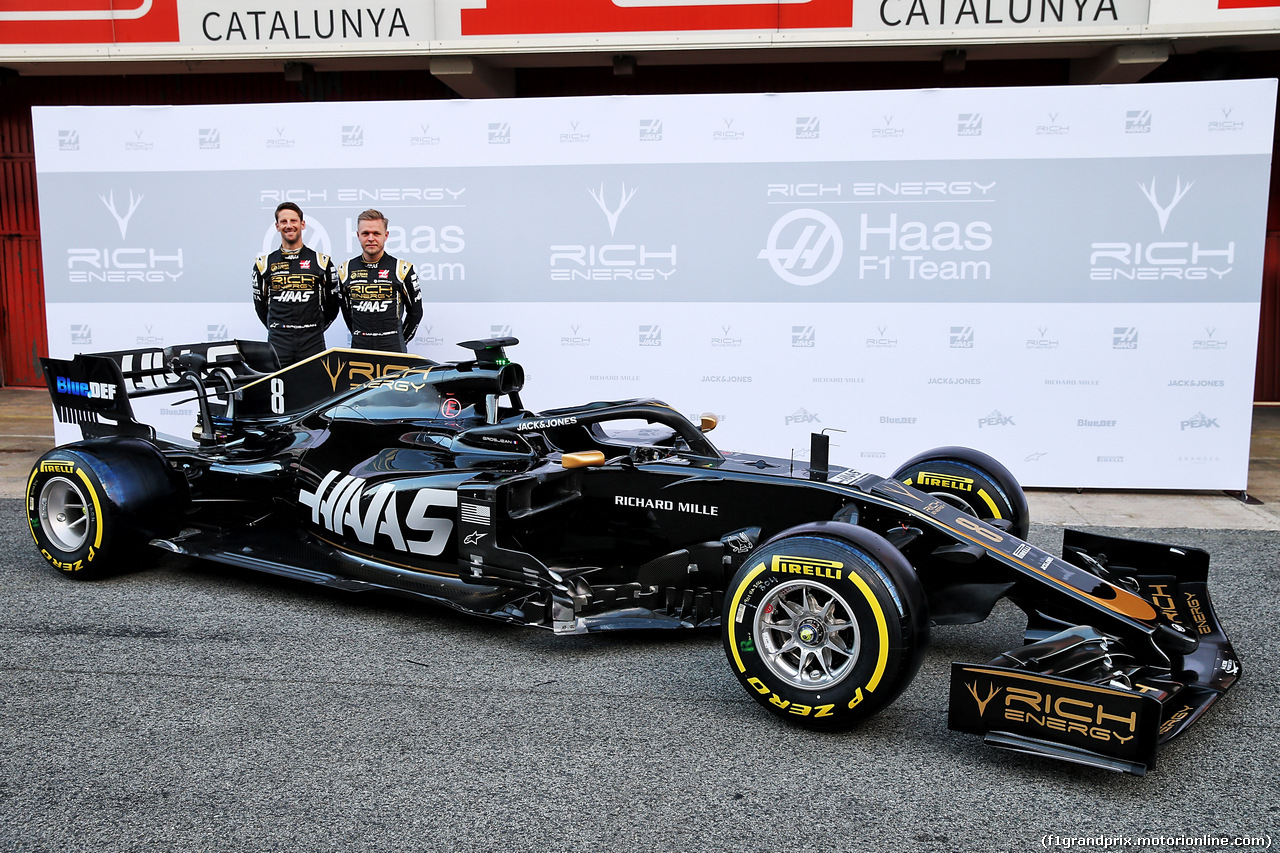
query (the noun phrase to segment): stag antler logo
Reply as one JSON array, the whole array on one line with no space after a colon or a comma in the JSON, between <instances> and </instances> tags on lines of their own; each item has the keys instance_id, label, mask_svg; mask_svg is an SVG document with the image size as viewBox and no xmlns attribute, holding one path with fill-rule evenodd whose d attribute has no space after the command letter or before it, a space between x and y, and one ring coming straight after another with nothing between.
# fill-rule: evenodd
<instances>
[{"instance_id":1,"label":"stag antler logo","mask_svg":"<svg viewBox=\"0 0 1280 853\"><path fill-rule=\"evenodd\" d=\"M1160 204L1157 197L1155 177L1151 182L1150 187L1140 182L1139 186L1148 200L1156 210L1158 215L1161 233L1164 233L1171 212L1195 183L1190 181L1184 188L1179 175L1176 181L1174 198L1166 207Z\"/></svg>"},{"instance_id":2,"label":"stag antler logo","mask_svg":"<svg viewBox=\"0 0 1280 853\"><path fill-rule=\"evenodd\" d=\"M985 699L979 697L976 687L977 681L973 683L966 683L966 687L973 697L979 708L979 715L982 716L985 712L985 708L995 696L999 693L1002 688L998 688L990 684L988 694Z\"/></svg>"},{"instance_id":3,"label":"stag antler logo","mask_svg":"<svg viewBox=\"0 0 1280 853\"><path fill-rule=\"evenodd\" d=\"M336 363L336 369L331 370L329 359L324 359L322 364L331 381L331 386L335 392L338 380L346 365L339 359Z\"/></svg>"},{"instance_id":4,"label":"stag antler logo","mask_svg":"<svg viewBox=\"0 0 1280 853\"><path fill-rule=\"evenodd\" d=\"M110 192L108 197L98 196L107 208L117 223L122 239L125 239L129 221L144 197L140 194L135 198L132 189L129 193L129 205L128 212L122 215L116 208L113 191Z\"/></svg>"},{"instance_id":5,"label":"stag antler logo","mask_svg":"<svg viewBox=\"0 0 1280 853\"><path fill-rule=\"evenodd\" d=\"M629 202L636 192L638 188L633 188L628 192L623 182L620 200L615 210L610 210L604 199L604 184L602 183L598 192L592 189L588 190L590 194L607 218L611 236L614 235L619 215Z\"/></svg>"}]
</instances>

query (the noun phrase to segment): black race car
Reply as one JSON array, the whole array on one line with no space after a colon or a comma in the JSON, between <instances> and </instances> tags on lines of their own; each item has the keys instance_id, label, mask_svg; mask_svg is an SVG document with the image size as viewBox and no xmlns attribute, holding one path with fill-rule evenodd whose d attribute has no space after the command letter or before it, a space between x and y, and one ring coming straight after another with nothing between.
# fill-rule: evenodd
<instances>
[{"instance_id":1,"label":"black race car","mask_svg":"<svg viewBox=\"0 0 1280 853\"><path fill-rule=\"evenodd\" d=\"M1066 531L1062 559L1027 543L1028 505L1014 477L994 459L968 448L941 448L910 459L889 478L829 465L826 436L815 435L805 462L716 449L706 436L715 418L692 421L657 400L627 400L532 412L521 405L524 370L505 355L515 338L465 342L472 359L440 364L412 355L332 350L281 371L266 344L239 341L44 359L46 379L61 421L79 424L84 440L49 451L33 468L28 487L29 526L44 559L70 578L95 578L151 547L354 591L390 589L474 614L569 634L610 630L720 626L730 668L750 695L774 714L815 729L846 728L888 705L916 673L931 625L981 621L1006 597L1029 616L1024 643L989 662L952 665L949 724L1001 747L1140 774L1153 766L1156 747L1182 732L1239 678L1239 662L1209 602L1205 552ZM130 400L154 394L190 394L200 413L190 438L165 436L135 419Z\"/></svg>"}]
</instances>

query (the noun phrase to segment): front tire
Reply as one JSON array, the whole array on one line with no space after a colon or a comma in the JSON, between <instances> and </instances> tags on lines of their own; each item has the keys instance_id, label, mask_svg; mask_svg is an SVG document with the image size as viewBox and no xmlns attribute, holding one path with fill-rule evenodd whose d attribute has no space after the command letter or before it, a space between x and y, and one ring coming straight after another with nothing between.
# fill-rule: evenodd
<instances>
[{"instance_id":1,"label":"front tire","mask_svg":"<svg viewBox=\"0 0 1280 853\"><path fill-rule=\"evenodd\" d=\"M147 539L175 527L180 495L177 479L156 448L136 438L78 443L48 452L35 464L27 486L28 525L41 554L49 564L69 578L84 580L98 579L125 565Z\"/></svg>"},{"instance_id":2,"label":"front tire","mask_svg":"<svg viewBox=\"0 0 1280 853\"><path fill-rule=\"evenodd\" d=\"M892 476L895 480L941 499L977 518L1005 529L1019 539L1027 539L1030 525L1030 514L1025 494L1015 477L1004 465L988 455L969 448L957 447L944 447L922 453L905 462Z\"/></svg>"},{"instance_id":3,"label":"front tire","mask_svg":"<svg viewBox=\"0 0 1280 853\"><path fill-rule=\"evenodd\" d=\"M832 525L847 530L849 538L814 532L784 533L761 546L736 573L726 591L723 641L732 671L749 694L770 712L808 728L820 730L844 730L877 713L901 693L916 672L928 637L923 598L913 570L889 544L871 532L846 525Z\"/></svg>"}]
</instances>

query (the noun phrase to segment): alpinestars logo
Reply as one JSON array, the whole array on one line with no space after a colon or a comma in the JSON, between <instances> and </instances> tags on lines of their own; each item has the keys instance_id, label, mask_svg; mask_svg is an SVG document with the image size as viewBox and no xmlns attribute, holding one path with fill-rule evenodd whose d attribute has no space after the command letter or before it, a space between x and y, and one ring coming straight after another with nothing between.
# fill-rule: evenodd
<instances>
[{"instance_id":1,"label":"alpinestars logo","mask_svg":"<svg viewBox=\"0 0 1280 853\"><path fill-rule=\"evenodd\" d=\"M1170 215L1176 206L1193 186L1195 182L1189 182L1184 188L1179 175L1176 180L1172 198L1167 205L1162 205L1159 200L1156 185L1156 179L1153 177L1149 185L1139 182L1139 186L1145 196L1157 213L1161 234L1165 232Z\"/></svg>"},{"instance_id":2,"label":"alpinestars logo","mask_svg":"<svg viewBox=\"0 0 1280 853\"><path fill-rule=\"evenodd\" d=\"M816 117L797 117L795 125L795 139L818 139L820 135L820 120Z\"/></svg>"},{"instance_id":3,"label":"alpinestars logo","mask_svg":"<svg viewBox=\"0 0 1280 853\"><path fill-rule=\"evenodd\" d=\"M139 195L135 199L133 191L129 190L129 204L127 212L122 213L117 209L114 197L114 191L111 191L107 197L98 196L117 223L122 240L126 238L129 221L145 196Z\"/></svg>"},{"instance_id":4,"label":"alpinestars logo","mask_svg":"<svg viewBox=\"0 0 1280 853\"><path fill-rule=\"evenodd\" d=\"M602 182L598 191L594 189L588 189L589 193L606 217L608 223L611 237L615 235L619 215L635 195L638 188L632 188L629 193L624 182L622 185L619 200L616 206L612 207L605 201L605 188Z\"/></svg>"},{"instance_id":5,"label":"alpinestars logo","mask_svg":"<svg viewBox=\"0 0 1280 853\"><path fill-rule=\"evenodd\" d=\"M836 223L825 213L812 209L798 209L785 214L775 222L768 235L765 248L758 253L757 260L767 260L775 274L785 282L798 286L810 286L824 281L834 273L842 259L843 249L843 237Z\"/></svg>"}]
</instances>

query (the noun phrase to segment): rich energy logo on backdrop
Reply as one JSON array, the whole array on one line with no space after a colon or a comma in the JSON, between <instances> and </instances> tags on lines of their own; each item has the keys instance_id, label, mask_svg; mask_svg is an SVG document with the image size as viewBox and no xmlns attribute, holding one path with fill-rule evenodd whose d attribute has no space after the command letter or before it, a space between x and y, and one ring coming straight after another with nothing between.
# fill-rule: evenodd
<instances>
[{"instance_id":1,"label":"rich energy logo on backdrop","mask_svg":"<svg viewBox=\"0 0 1280 853\"><path fill-rule=\"evenodd\" d=\"M550 279L556 281L668 281L676 272L677 244L650 244L611 239L608 243L574 243L554 244L549 247ZM598 187L587 187L587 193L604 217L611 238L616 238L621 215L639 191L638 187L628 187L624 181L616 192L602 182Z\"/></svg>"},{"instance_id":2,"label":"rich energy logo on backdrop","mask_svg":"<svg viewBox=\"0 0 1280 853\"><path fill-rule=\"evenodd\" d=\"M115 222L120 235L120 244L87 248L68 248L67 253L68 282L79 284L106 283L110 284L143 283L157 284L177 281L183 274L184 261L182 248L158 247L151 245L141 245L144 241L127 237L131 222L145 197L129 189L127 202L112 190L105 196L98 195L100 202Z\"/></svg>"},{"instance_id":3,"label":"rich energy logo on backdrop","mask_svg":"<svg viewBox=\"0 0 1280 853\"><path fill-rule=\"evenodd\" d=\"M1095 242L1091 244L1090 261L1090 279L1097 281L1221 281L1233 270L1235 241L1227 241L1225 245L1184 239L1147 240ZM1177 227L1174 213L1195 185L1195 181L1186 181L1178 174L1171 185L1167 179L1161 180L1154 176L1148 181L1135 181L1138 190L1154 214L1161 238L1186 235L1186 226ZM1186 223L1186 218L1179 212L1180 221Z\"/></svg>"}]
</instances>

